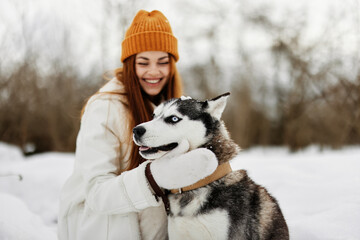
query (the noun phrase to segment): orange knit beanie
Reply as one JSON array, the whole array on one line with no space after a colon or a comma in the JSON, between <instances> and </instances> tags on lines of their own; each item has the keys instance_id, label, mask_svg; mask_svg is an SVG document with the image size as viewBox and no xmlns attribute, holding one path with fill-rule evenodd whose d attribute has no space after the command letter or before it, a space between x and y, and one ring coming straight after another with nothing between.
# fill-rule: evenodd
<instances>
[{"instance_id":1,"label":"orange knit beanie","mask_svg":"<svg viewBox=\"0 0 360 240\"><path fill-rule=\"evenodd\" d=\"M130 27L126 32L124 41L122 43L122 53L121 60L122 62L127 58L132 55L142 52L147 51L160 51L167 52L174 55L176 62L179 58L177 47L177 40L174 36L171 29L169 22L165 16L159 11L155 10L151 12L148 12L144 10L140 10L135 17Z\"/></svg>"}]
</instances>

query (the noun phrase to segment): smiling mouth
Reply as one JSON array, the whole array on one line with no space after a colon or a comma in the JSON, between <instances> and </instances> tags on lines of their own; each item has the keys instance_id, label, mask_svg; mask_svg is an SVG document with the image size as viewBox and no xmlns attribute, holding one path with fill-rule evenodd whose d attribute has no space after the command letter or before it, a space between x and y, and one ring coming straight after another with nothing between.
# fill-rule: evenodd
<instances>
[{"instance_id":1,"label":"smiling mouth","mask_svg":"<svg viewBox=\"0 0 360 240\"><path fill-rule=\"evenodd\" d=\"M174 142L175 143L169 143L171 144L164 145L157 147L140 146L139 149L140 152L144 154L157 153L155 152L162 151L170 151L178 146L178 143Z\"/></svg>"},{"instance_id":2,"label":"smiling mouth","mask_svg":"<svg viewBox=\"0 0 360 240\"><path fill-rule=\"evenodd\" d=\"M155 84L159 83L163 78L143 78L143 79L146 83Z\"/></svg>"}]
</instances>

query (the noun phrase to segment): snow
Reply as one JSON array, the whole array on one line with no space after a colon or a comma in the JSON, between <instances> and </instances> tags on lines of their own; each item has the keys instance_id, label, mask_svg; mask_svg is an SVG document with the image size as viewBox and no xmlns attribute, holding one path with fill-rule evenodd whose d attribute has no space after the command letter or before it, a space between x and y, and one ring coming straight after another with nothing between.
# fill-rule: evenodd
<instances>
[{"instance_id":1,"label":"snow","mask_svg":"<svg viewBox=\"0 0 360 240\"><path fill-rule=\"evenodd\" d=\"M56 239L56 225L60 190L66 179L71 173L74 160L74 154L64 153L48 153L25 157L21 154L20 150L13 146L0 142L0 239L8 240L19 239L29 240L48 239ZM22 181L18 176L21 175Z\"/></svg>"},{"instance_id":2,"label":"snow","mask_svg":"<svg viewBox=\"0 0 360 240\"><path fill-rule=\"evenodd\" d=\"M340 150L321 149L315 145L300 152L291 153L285 148L254 148L242 151L237 158L231 162L233 169L246 169L253 180L267 188L271 194L277 198L290 229L291 239L298 240L324 240L351 240L360 239L360 146L346 147ZM61 187L71 173L74 161L74 153L46 153L24 158L19 149L8 144L0 143L0 239L8 240L19 239L33 240L45 239L49 240L56 239L56 223L59 200L59 195ZM18 173L24 178L20 182Z\"/></svg>"},{"instance_id":3,"label":"snow","mask_svg":"<svg viewBox=\"0 0 360 240\"><path fill-rule=\"evenodd\" d=\"M316 147L311 147L303 151L292 155L284 148L261 149L257 148L242 153L231 163L234 169L242 168L247 170L250 177L258 183L266 187L272 195L278 199L281 208L289 226L292 239L309 239L313 240L322 239L360 239L360 147L348 147L342 150L334 151L326 149L321 151Z\"/></svg>"},{"instance_id":4,"label":"snow","mask_svg":"<svg viewBox=\"0 0 360 240\"><path fill-rule=\"evenodd\" d=\"M47 240L56 239L56 233L46 226L44 225L43 221L40 216L35 214L29 210L25 203L20 199L10 194L0 192L0 210L1 214L0 221L0 238L5 240L8 239L28 239Z\"/></svg>"}]
</instances>

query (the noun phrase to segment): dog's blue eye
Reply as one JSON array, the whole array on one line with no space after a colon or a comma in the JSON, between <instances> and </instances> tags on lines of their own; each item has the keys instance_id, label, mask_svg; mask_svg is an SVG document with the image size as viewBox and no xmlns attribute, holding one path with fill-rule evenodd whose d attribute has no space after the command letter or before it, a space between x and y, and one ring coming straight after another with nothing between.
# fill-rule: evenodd
<instances>
[{"instance_id":1,"label":"dog's blue eye","mask_svg":"<svg viewBox=\"0 0 360 240\"><path fill-rule=\"evenodd\" d=\"M170 116L166 118L165 117L165 122L169 123L174 124L182 120L182 119L176 116L172 115L173 116Z\"/></svg>"}]
</instances>

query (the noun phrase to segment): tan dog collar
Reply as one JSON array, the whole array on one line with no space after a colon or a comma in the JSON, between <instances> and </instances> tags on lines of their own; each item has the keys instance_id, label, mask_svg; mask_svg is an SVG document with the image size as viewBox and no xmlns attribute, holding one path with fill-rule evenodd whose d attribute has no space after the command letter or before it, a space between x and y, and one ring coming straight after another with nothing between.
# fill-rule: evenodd
<instances>
[{"instance_id":1,"label":"tan dog collar","mask_svg":"<svg viewBox=\"0 0 360 240\"><path fill-rule=\"evenodd\" d=\"M218 166L216 170L210 175L206 177L191 185L178 189L173 189L172 188L171 193L181 193L187 191L193 190L204 186L213 182L223 177L229 173L233 171L232 170L229 161Z\"/></svg>"}]
</instances>

